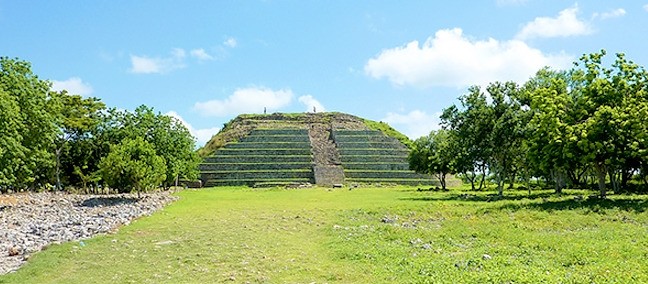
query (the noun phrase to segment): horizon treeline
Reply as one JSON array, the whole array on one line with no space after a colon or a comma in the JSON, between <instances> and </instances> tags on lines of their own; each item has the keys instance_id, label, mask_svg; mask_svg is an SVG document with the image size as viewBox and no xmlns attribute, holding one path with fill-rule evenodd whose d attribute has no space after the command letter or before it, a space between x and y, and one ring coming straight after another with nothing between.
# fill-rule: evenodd
<instances>
[{"instance_id":1,"label":"horizon treeline","mask_svg":"<svg viewBox=\"0 0 648 284\"><path fill-rule=\"evenodd\" d=\"M446 174L459 174L475 189L481 189L488 178L496 183L500 196L506 184L523 183L528 187L531 180L543 180L554 187L556 192L561 192L563 188L598 188L601 197L605 197L608 186L616 192L635 190L639 187L648 188L648 74L644 68L626 59L625 54L619 53L609 68L602 63L606 53L603 49L600 53L584 54L570 70L556 71L547 67L540 70L522 85L512 82L492 82L485 87L473 86L459 100L459 104L445 109L441 116L441 129L416 140L409 159L411 168L418 171L437 175L445 188L444 179Z\"/></svg>"},{"instance_id":2,"label":"horizon treeline","mask_svg":"<svg viewBox=\"0 0 648 284\"><path fill-rule=\"evenodd\" d=\"M40 79L32 72L30 63L16 58L0 57L0 192L31 190L46 190L72 188L112 189L117 192L144 191L160 186L167 188L181 179L194 179L198 176L197 166L199 159L195 152L195 140L184 125L175 118L154 112L153 108L141 105L132 112L108 107L96 97L87 98L64 91L53 91L49 81Z\"/></svg>"}]
</instances>

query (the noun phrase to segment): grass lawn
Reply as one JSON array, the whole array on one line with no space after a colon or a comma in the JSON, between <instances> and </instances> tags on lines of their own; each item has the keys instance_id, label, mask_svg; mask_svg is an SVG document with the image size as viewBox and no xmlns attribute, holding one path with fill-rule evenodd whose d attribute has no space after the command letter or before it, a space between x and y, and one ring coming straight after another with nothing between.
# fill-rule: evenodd
<instances>
[{"instance_id":1,"label":"grass lawn","mask_svg":"<svg viewBox=\"0 0 648 284\"><path fill-rule=\"evenodd\" d=\"M612 195L609 200L575 201L574 195L588 195L581 191L568 191L560 197L548 191L536 191L530 197L526 191L508 191L500 201L492 197L493 192L418 192L412 188L336 189L252 189L230 187L181 192L179 201L152 216L138 220L110 235L104 235L85 241L54 245L32 256L28 264L15 273L0 277L0 283L286 283L513 283L648 283L648 196Z\"/></svg>"}]
</instances>

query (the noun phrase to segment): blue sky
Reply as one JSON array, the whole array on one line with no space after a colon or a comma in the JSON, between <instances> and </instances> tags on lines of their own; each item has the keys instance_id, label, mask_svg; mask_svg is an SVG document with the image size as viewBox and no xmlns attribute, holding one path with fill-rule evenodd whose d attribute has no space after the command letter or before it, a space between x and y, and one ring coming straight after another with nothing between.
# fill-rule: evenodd
<instances>
[{"instance_id":1,"label":"blue sky","mask_svg":"<svg viewBox=\"0 0 648 284\"><path fill-rule=\"evenodd\" d=\"M0 0L0 55L31 61L34 72L41 78L51 80L55 89L66 89L72 93L97 97L111 107L131 110L144 103L157 111L175 116L186 124L202 145L226 122L241 113L277 112L340 111L379 121L385 121L414 139L438 127L438 114L453 103L471 85L481 85L497 80L523 82L543 66L565 69L582 54L606 49L610 55L621 52L640 65L648 66L648 1L566 1L514 0L446 1L156 1L40 1Z\"/></svg>"}]
</instances>

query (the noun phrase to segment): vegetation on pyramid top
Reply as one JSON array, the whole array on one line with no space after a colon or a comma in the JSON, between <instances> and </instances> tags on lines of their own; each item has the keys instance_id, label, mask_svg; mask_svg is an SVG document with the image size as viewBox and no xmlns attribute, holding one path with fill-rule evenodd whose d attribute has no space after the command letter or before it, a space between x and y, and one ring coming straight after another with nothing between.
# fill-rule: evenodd
<instances>
[{"instance_id":1,"label":"vegetation on pyramid top","mask_svg":"<svg viewBox=\"0 0 648 284\"><path fill-rule=\"evenodd\" d=\"M242 114L224 124L223 128L207 142L205 146L198 150L198 154L202 157L206 157L214 154L219 149L228 143L237 142L246 137L254 130L291 129L309 129L309 124L325 124L330 126L335 129L366 130L375 130L383 132L386 135L395 138L408 147L412 146L412 141L406 136L400 133L384 122L378 122L343 113L335 112L324 112L320 113L283 113L261 114Z\"/></svg>"}]
</instances>

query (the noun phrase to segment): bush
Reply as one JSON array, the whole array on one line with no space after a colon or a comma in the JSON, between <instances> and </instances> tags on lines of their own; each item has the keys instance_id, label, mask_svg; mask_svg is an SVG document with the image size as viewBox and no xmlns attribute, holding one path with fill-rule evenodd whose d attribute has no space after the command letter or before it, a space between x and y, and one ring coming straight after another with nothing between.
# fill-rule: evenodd
<instances>
[{"instance_id":1,"label":"bush","mask_svg":"<svg viewBox=\"0 0 648 284\"><path fill-rule=\"evenodd\" d=\"M153 145L145 141L140 137L133 139L126 139L120 143L110 147L110 151L108 155L100 161L99 166L102 178L108 186L116 188L121 192L130 192L133 190L137 191L138 195L142 192L160 185L166 179L166 167L164 159L156 154Z\"/></svg>"}]
</instances>

